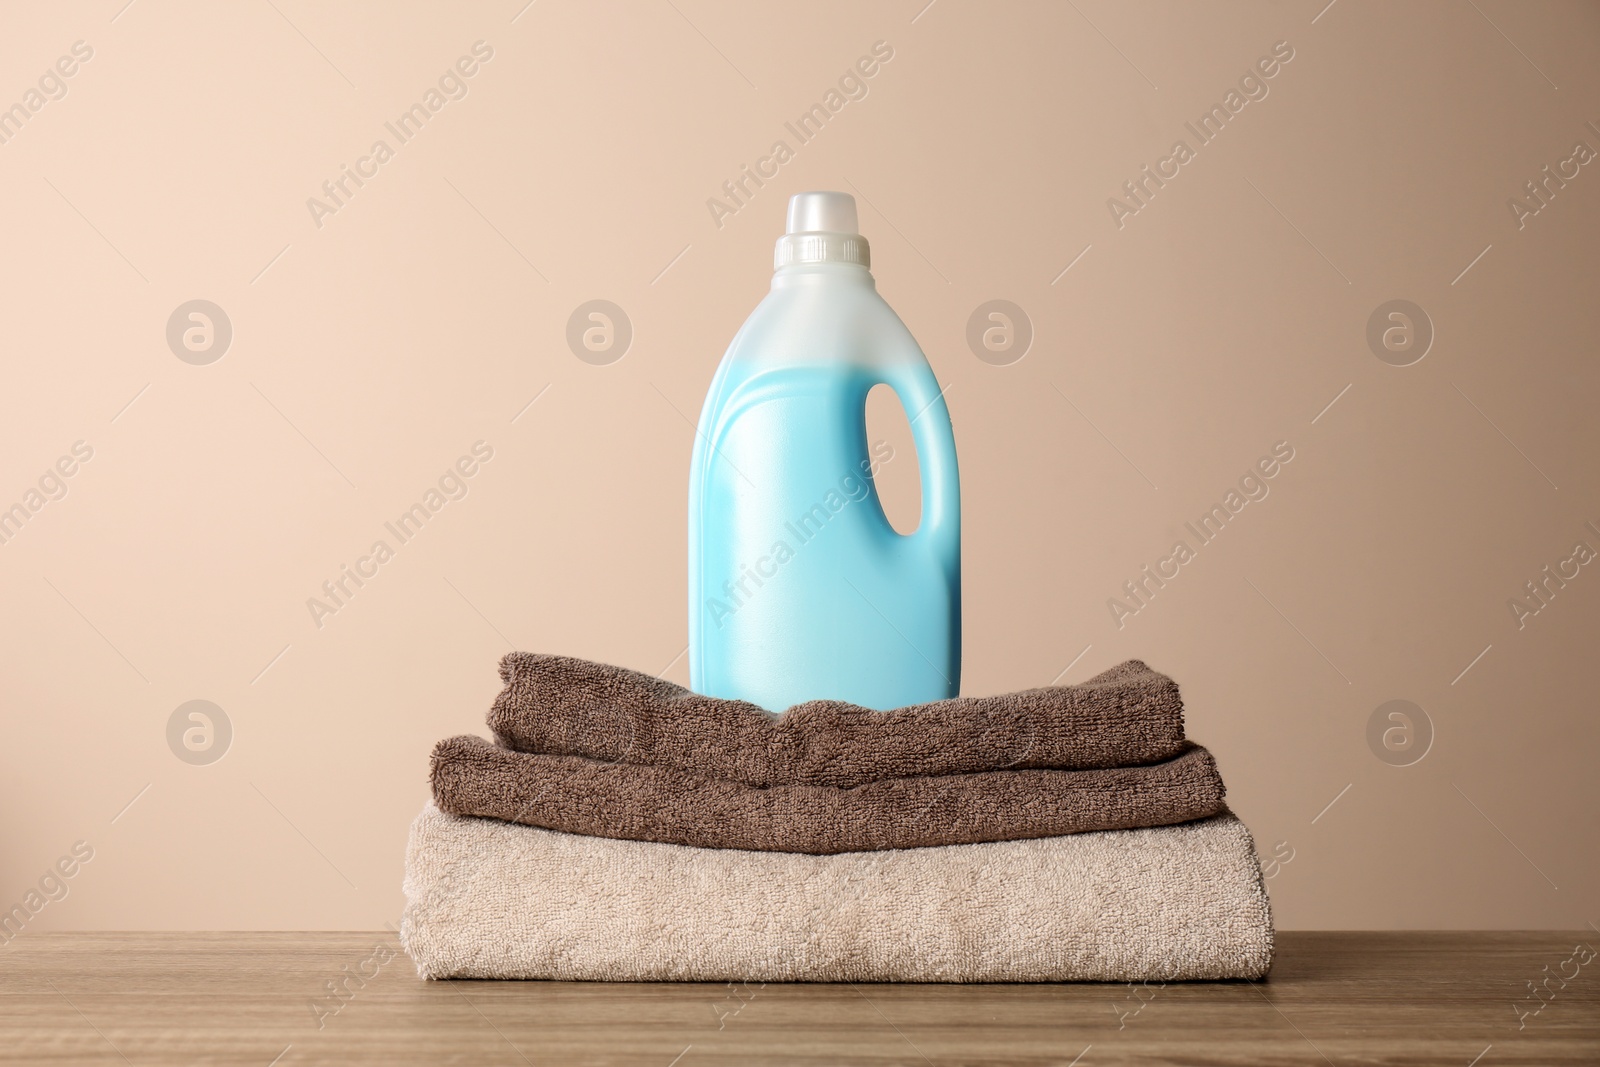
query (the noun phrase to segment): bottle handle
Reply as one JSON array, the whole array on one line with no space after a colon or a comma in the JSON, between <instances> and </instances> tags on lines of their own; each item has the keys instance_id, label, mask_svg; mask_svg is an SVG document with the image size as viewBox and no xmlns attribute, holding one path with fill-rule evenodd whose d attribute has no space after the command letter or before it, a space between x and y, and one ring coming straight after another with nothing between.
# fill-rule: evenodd
<instances>
[{"instance_id":1,"label":"bottle handle","mask_svg":"<svg viewBox=\"0 0 1600 1067\"><path fill-rule=\"evenodd\" d=\"M937 553L959 551L960 513L959 477L952 423L941 391L931 368L923 357L884 369L883 381L894 390L908 418L918 456L922 503L918 528L910 537L926 540Z\"/></svg>"}]
</instances>

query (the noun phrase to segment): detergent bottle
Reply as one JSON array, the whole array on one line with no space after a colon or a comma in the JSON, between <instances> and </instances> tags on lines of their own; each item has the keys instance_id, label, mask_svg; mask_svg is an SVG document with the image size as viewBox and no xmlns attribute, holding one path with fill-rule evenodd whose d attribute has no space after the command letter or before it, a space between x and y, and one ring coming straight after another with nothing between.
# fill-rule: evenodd
<instances>
[{"instance_id":1,"label":"detergent bottle","mask_svg":"<svg viewBox=\"0 0 1600 1067\"><path fill-rule=\"evenodd\" d=\"M878 293L871 273L868 241L859 234L854 197L840 192L805 192L789 200L786 233L778 239L771 290L736 334L714 376L699 421L691 467L689 513L689 654L691 687L702 694L747 700L774 712L808 699L839 699L880 710L958 695L961 639L959 479L951 420L933 371L909 330ZM897 533L883 511L873 477L888 448L868 449L865 414L868 392L881 383L895 391L907 415L918 455L922 500L919 526L909 534Z\"/></svg>"}]
</instances>

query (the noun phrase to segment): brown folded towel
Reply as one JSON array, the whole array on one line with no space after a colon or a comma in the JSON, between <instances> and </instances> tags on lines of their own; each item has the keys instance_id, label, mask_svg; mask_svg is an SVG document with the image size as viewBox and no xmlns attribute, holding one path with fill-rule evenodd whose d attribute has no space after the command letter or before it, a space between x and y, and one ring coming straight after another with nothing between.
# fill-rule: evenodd
<instances>
[{"instance_id":1,"label":"brown folded towel","mask_svg":"<svg viewBox=\"0 0 1600 1067\"><path fill-rule=\"evenodd\" d=\"M760 787L803 784L847 788L888 778L953 775L1013 768L1079 769L1121 767L1170 759L1184 748L1182 702L1175 681L1132 659L1078 685L1046 687L988 697L951 699L888 711L875 711L838 701L816 699L775 715L747 702L708 697L633 670L567 657L513 651L502 659L499 670L505 686L489 713L488 724L503 745L521 751L651 765Z\"/></svg>"},{"instance_id":2,"label":"brown folded towel","mask_svg":"<svg viewBox=\"0 0 1600 1067\"><path fill-rule=\"evenodd\" d=\"M450 814L488 817L581 835L716 848L822 854L1025 839L1083 832L1171 825L1222 812L1224 786L1209 751L1190 744L1176 757L1152 765L1078 770L1032 769L884 779L849 788L814 785L777 785L765 788L665 767L513 751L475 736L441 740L432 753L432 788L437 807Z\"/></svg>"}]
</instances>

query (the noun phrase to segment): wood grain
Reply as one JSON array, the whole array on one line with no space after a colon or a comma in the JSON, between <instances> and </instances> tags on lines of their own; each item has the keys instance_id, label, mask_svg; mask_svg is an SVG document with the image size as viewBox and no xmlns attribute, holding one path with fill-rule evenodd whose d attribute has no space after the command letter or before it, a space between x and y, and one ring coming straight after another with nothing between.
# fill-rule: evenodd
<instances>
[{"instance_id":1,"label":"wood grain","mask_svg":"<svg viewBox=\"0 0 1600 1067\"><path fill-rule=\"evenodd\" d=\"M1471 1064L1593 1065L1600 1062L1600 957L1583 967L1519 1028L1514 1004L1535 1008L1526 984L1562 970L1576 943L1600 943L1594 931L1448 933L1281 932L1279 959L1270 980L1140 988L1102 984L949 986L620 984L421 982L391 933L27 933L0 949L0 1063L296 1065L322 1063L598 1064L687 1067L709 1064L1058 1065ZM372 976L333 1014L326 983L376 966Z\"/></svg>"}]
</instances>

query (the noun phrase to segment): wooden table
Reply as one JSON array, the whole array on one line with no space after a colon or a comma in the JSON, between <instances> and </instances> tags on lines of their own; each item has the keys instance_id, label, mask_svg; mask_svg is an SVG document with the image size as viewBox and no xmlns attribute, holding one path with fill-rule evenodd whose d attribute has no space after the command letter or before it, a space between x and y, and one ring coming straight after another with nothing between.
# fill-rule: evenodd
<instances>
[{"instance_id":1,"label":"wooden table","mask_svg":"<svg viewBox=\"0 0 1600 1067\"><path fill-rule=\"evenodd\" d=\"M24 933L0 950L0 1063L289 1064L317 1063L604 1064L685 1067L713 1064L1014 1064L1092 1067L1113 1064L1415 1064L1496 1067L1505 1064L1600 1064L1600 957L1582 965L1574 944L1600 946L1600 934L1579 933L1280 933L1278 960L1270 980L1137 988L1101 984L952 986L637 984L421 982L391 933ZM327 983L374 970L371 978L346 980L346 1000L330 998ZM1552 976L1538 1014L1527 984Z\"/></svg>"}]
</instances>

